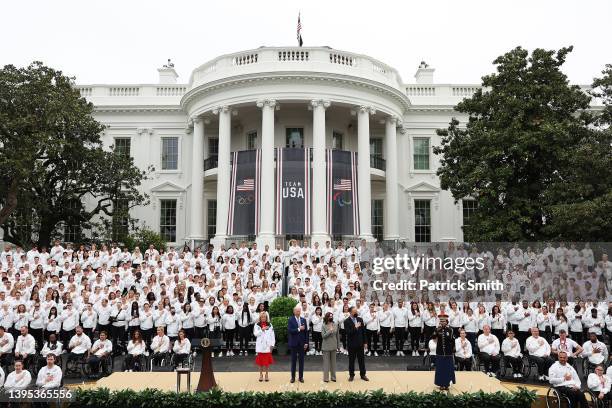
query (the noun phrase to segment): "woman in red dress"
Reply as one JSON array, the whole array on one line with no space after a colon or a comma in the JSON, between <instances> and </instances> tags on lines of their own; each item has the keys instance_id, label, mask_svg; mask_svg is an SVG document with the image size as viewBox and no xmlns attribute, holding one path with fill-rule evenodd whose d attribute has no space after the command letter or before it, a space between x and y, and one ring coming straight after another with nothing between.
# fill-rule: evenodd
<instances>
[{"instance_id":1,"label":"woman in red dress","mask_svg":"<svg viewBox=\"0 0 612 408\"><path fill-rule=\"evenodd\" d=\"M261 312L259 322L254 327L254 335L256 338L256 351L257 355L255 361L255 363L259 366L260 374L259 382L264 381L264 372L265 374L265 382L269 381L268 375L269 371L269 366L274 363L272 356L272 351L275 345L275 334L272 325L268 322L267 313L265 312Z\"/></svg>"}]
</instances>

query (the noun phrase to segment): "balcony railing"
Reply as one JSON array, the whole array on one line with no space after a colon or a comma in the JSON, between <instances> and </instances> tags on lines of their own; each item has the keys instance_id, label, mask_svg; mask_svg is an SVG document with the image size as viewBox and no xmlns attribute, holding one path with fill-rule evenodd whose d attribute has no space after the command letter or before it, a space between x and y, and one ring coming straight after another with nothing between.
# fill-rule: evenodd
<instances>
[{"instance_id":1,"label":"balcony railing","mask_svg":"<svg viewBox=\"0 0 612 408\"><path fill-rule=\"evenodd\" d=\"M384 171L386 170L386 161L381 156L370 154L370 167L373 168ZM216 154L204 159L203 165L204 163L204 171L217 168L218 166L218 157ZM313 152L312 148L309 148L310 156L310 161L314 160L313 159ZM276 162L276 148L275 151L275 155L274 159Z\"/></svg>"},{"instance_id":2,"label":"balcony railing","mask_svg":"<svg viewBox=\"0 0 612 408\"><path fill-rule=\"evenodd\" d=\"M218 157L216 154L204 159L204 171L210 170L218 167Z\"/></svg>"},{"instance_id":3,"label":"balcony railing","mask_svg":"<svg viewBox=\"0 0 612 408\"><path fill-rule=\"evenodd\" d=\"M371 154L370 157L370 167L373 168L384 171L386 170L386 160L381 157L380 156Z\"/></svg>"}]
</instances>

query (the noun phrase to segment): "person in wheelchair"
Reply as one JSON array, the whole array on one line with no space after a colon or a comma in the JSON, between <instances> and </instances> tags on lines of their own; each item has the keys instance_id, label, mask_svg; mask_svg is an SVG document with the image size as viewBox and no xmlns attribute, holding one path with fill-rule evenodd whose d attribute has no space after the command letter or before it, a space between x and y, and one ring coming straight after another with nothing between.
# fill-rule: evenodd
<instances>
[{"instance_id":1,"label":"person in wheelchair","mask_svg":"<svg viewBox=\"0 0 612 408\"><path fill-rule=\"evenodd\" d=\"M20 329L20 334L16 340L15 349L15 359L23 360L23 364L26 368L30 368L29 365L33 362L35 362L35 357L36 351L35 347L36 343L34 337L28 333L28 327L23 325Z\"/></svg>"},{"instance_id":2,"label":"person in wheelchair","mask_svg":"<svg viewBox=\"0 0 612 408\"><path fill-rule=\"evenodd\" d=\"M500 346L498 338L491 333L491 329L489 325L483 325L483 333L478 338L477 344L480 351L480 360L483 364L487 375L491 377L495 376L499 370L500 364Z\"/></svg>"},{"instance_id":3,"label":"person in wheelchair","mask_svg":"<svg viewBox=\"0 0 612 408\"><path fill-rule=\"evenodd\" d=\"M515 334L513 330L508 330L507 336L503 341L501 346L501 350L504 356L503 358L506 366L511 366L513 371L513 378L523 378L522 368L523 370L523 364L522 355L519 342L515 337Z\"/></svg>"},{"instance_id":4,"label":"person in wheelchair","mask_svg":"<svg viewBox=\"0 0 612 408\"><path fill-rule=\"evenodd\" d=\"M0 326L0 367L6 367L12 363L13 359L13 355L14 339L12 335L2 326Z\"/></svg>"},{"instance_id":5,"label":"person in wheelchair","mask_svg":"<svg viewBox=\"0 0 612 408\"><path fill-rule=\"evenodd\" d=\"M132 334L132 338L129 342L127 348L127 353L125 359L126 372L138 371L142 371L143 357L145 356L146 348L146 344L143 339L140 330L136 329Z\"/></svg>"},{"instance_id":6,"label":"person in wheelchair","mask_svg":"<svg viewBox=\"0 0 612 408\"><path fill-rule=\"evenodd\" d=\"M532 335L526 340L525 347L529 354L528 359L536 364L538 368L538 379L541 381L547 381L548 379L547 373L553 362L552 358L550 356L551 352L551 348L547 341L542 337L539 336L539 329L535 327L531 329ZM565 353L566 359L567 362L567 353Z\"/></svg>"},{"instance_id":7,"label":"person in wheelchair","mask_svg":"<svg viewBox=\"0 0 612 408\"><path fill-rule=\"evenodd\" d=\"M597 365L595 368L595 372L590 374L587 379L587 385L589 389L598 400L605 403L609 404L610 401L612 401L612 393L610 393L611 387L611 380L604 372L604 367L601 365Z\"/></svg>"},{"instance_id":8,"label":"person in wheelchair","mask_svg":"<svg viewBox=\"0 0 612 408\"><path fill-rule=\"evenodd\" d=\"M608 350L605 344L598 340L596 332L589 332L589 340L583 346L584 351L583 351L582 355L587 358L586 363L586 370L585 375L597 366L606 362L608 357Z\"/></svg>"},{"instance_id":9,"label":"person in wheelchair","mask_svg":"<svg viewBox=\"0 0 612 408\"><path fill-rule=\"evenodd\" d=\"M549 368L548 373L549 383L562 395L568 398L573 408L587 408L588 404L585 396L581 389L581 381L576 371L568 362L568 354L564 351L560 351L558 355L558 361L556 362Z\"/></svg>"},{"instance_id":10,"label":"person in wheelchair","mask_svg":"<svg viewBox=\"0 0 612 408\"><path fill-rule=\"evenodd\" d=\"M87 353L91 347L91 340L88 336L84 334L82 326L77 326L75 330L77 332L72 337L69 342L68 349L69 347L70 352L68 356L67 363L77 361L84 361Z\"/></svg>"},{"instance_id":11,"label":"person in wheelchair","mask_svg":"<svg viewBox=\"0 0 612 408\"><path fill-rule=\"evenodd\" d=\"M181 328L178 332L178 339L174 341L173 351L174 353L172 361L173 371L179 365L184 365L184 362L189 359L189 356L191 352L191 344L190 340L186 336L186 332Z\"/></svg>"},{"instance_id":12,"label":"person in wheelchair","mask_svg":"<svg viewBox=\"0 0 612 408\"><path fill-rule=\"evenodd\" d=\"M466 331L463 329L459 329L459 338L455 339L455 359L458 365L458 371L471 371L472 367L472 360L473 356L472 347L470 341L466 337Z\"/></svg>"},{"instance_id":13,"label":"person in wheelchair","mask_svg":"<svg viewBox=\"0 0 612 408\"><path fill-rule=\"evenodd\" d=\"M157 365L161 365L161 362L167 357L170 350L170 342L169 337L164 334L164 328L160 326L156 330L156 336L153 337L150 348L153 353L152 358L152 363Z\"/></svg>"},{"instance_id":14,"label":"person in wheelchair","mask_svg":"<svg viewBox=\"0 0 612 408\"><path fill-rule=\"evenodd\" d=\"M47 356L51 354L56 357L53 363L57 364L58 358L63 352L63 347L62 342L58 341L57 336L54 332L49 335L48 341L43 345L40 355L38 365L40 368L47 364Z\"/></svg>"},{"instance_id":15,"label":"person in wheelchair","mask_svg":"<svg viewBox=\"0 0 612 408\"><path fill-rule=\"evenodd\" d=\"M89 352L87 363L90 369L90 376L98 378L100 366L102 366L103 373L109 371L107 366L109 357L112 358L112 353L113 347L112 342L108 338L107 331L101 331L99 335L99 339L95 341Z\"/></svg>"},{"instance_id":16,"label":"person in wheelchair","mask_svg":"<svg viewBox=\"0 0 612 408\"><path fill-rule=\"evenodd\" d=\"M559 351L565 351L568 356L568 362L573 365L575 359L582 354L583 348L575 341L567 337L567 332L562 328L559 332L559 338L555 339L551 346L551 354L556 360L558 355Z\"/></svg>"},{"instance_id":17,"label":"person in wheelchair","mask_svg":"<svg viewBox=\"0 0 612 408\"><path fill-rule=\"evenodd\" d=\"M46 389L59 388L61 384L62 376L62 371L60 367L55 364L56 356L50 352L46 357L47 364L39 370L36 383L38 387Z\"/></svg>"}]
</instances>

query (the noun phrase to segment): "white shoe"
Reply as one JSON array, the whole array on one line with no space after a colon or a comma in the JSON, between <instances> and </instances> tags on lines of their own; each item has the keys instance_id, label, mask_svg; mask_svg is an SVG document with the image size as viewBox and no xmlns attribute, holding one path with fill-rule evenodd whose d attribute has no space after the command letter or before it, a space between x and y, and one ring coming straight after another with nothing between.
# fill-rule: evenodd
<instances>
[{"instance_id":1,"label":"white shoe","mask_svg":"<svg viewBox=\"0 0 612 408\"><path fill-rule=\"evenodd\" d=\"M371 354L371 353L369 350L366 354L366 356L370 356Z\"/></svg>"},{"instance_id":2,"label":"white shoe","mask_svg":"<svg viewBox=\"0 0 612 408\"><path fill-rule=\"evenodd\" d=\"M218 357L223 357L223 352L219 352Z\"/></svg>"},{"instance_id":3,"label":"white shoe","mask_svg":"<svg viewBox=\"0 0 612 408\"><path fill-rule=\"evenodd\" d=\"M521 373L517 373L517 378L523 378L523 374Z\"/></svg>"},{"instance_id":4,"label":"white shoe","mask_svg":"<svg viewBox=\"0 0 612 408\"><path fill-rule=\"evenodd\" d=\"M377 357L378 357L378 354L375 350L374 352L374 356Z\"/></svg>"},{"instance_id":5,"label":"white shoe","mask_svg":"<svg viewBox=\"0 0 612 408\"><path fill-rule=\"evenodd\" d=\"M541 381L543 381L543 376L538 376L538 380Z\"/></svg>"},{"instance_id":6,"label":"white shoe","mask_svg":"<svg viewBox=\"0 0 612 408\"><path fill-rule=\"evenodd\" d=\"M400 351L397 351L396 353L396 357L397 355L399 358L400 354Z\"/></svg>"}]
</instances>

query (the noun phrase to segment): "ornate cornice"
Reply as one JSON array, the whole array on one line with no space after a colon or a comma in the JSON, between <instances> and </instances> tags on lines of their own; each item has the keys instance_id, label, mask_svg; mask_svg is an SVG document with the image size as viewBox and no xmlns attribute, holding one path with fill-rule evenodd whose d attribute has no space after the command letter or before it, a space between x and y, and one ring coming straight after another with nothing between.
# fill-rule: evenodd
<instances>
[{"instance_id":1,"label":"ornate cornice","mask_svg":"<svg viewBox=\"0 0 612 408\"><path fill-rule=\"evenodd\" d=\"M198 98L205 94L210 94L218 92L223 89L240 87L245 85L249 85L261 82L284 82L297 80L307 82L324 82L356 88L364 88L376 92L382 93L399 104L404 112L409 109L411 105L408 96L400 90L385 84L367 79L353 76L329 73L284 71L282 72L265 72L233 76L202 84L188 91L181 99L181 107L186 108Z\"/></svg>"},{"instance_id":2,"label":"ornate cornice","mask_svg":"<svg viewBox=\"0 0 612 408\"><path fill-rule=\"evenodd\" d=\"M317 100L311 100L310 104L310 108L322 107L325 109L327 109L331 104L332 103L328 100L319 99Z\"/></svg>"}]
</instances>

